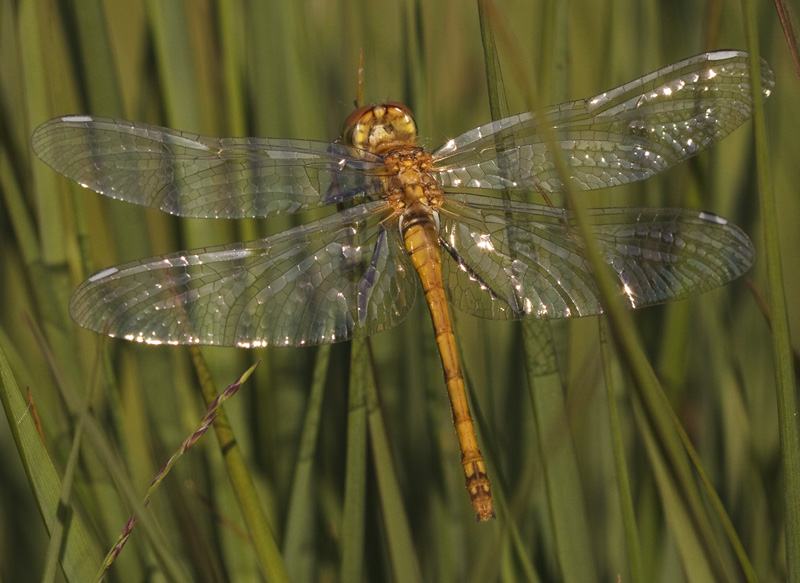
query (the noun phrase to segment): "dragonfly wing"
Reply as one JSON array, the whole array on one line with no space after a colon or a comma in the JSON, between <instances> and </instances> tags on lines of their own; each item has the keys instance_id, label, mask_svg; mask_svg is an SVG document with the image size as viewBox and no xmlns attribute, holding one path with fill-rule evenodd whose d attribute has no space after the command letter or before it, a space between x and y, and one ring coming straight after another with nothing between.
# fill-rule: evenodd
<instances>
[{"instance_id":1,"label":"dragonfly wing","mask_svg":"<svg viewBox=\"0 0 800 583\"><path fill-rule=\"evenodd\" d=\"M596 315L602 312L599 293L572 216L567 210L519 202L508 202L477 195L460 194L451 196L440 212L440 232L444 253L443 269L450 301L459 309L478 316L497 319L517 319L525 317L562 318ZM601 247L604 259L617 276L619 290L630 307L637 308L692 296L722 285L743 274L753 264L754 252L751 242L740 229L715 215L680 209L603 208L590 210L594 235Z\"/></svg>"},{"instance_id":2,"label":"dragonfly wing","mask_svg":"<svg viewBox=\"0 0 800 583\"><path fill-rule=\"evenodd\" d=\"M546 192L561 191L563 185L555 169L552 148L546 143L545 128L550 128L576 188L586 190L609 187L645 179L690 157L718 142L746 121L753 114L748 53L733 51L718 51L699 55L664 68L592 98L570 102L548 108L539 116L526 113L499 120L474 129L448 142L433 153L439 182L445 187L502 189L514 187L533 188ZM761 60L761 86L766 97L774 87L774 75L767 63Z\"/></svg>"},{"instance_id":3,"label":"dragonfly wing","mask_svg":"<svg viewBox=\"0 0 800 583\"><path fill-rule=\"evenodd\" d=\"M57 171L86 187L113 198L158 209L178 216L224 218L263 217L298 211L372 192L380 186L371 172L381 167L379 158L366 152L338 144L311 141L258 138L215 138L134 122L91 116L67 116L47 121L34 132L31 145L38 156Z\"/></svg>"},{"instance_id":4,"label":"dragonfly wing","mask_svg":"<svg viewBox=\"0 0 800 583\"><path fill-rule=\"evenodd\" d=\"M407 313L414 300L417 286L414 270L402 246L397 229L384 230L381 222L392 210L387 204L376 200L261 240L176 253L128 263L101 271L84 282L74 294L69 308L73 318L82 326L112 336L153 344L202 344L231 346L312 345L334 342L381 331L397 324Z\"/></svg>"}]
</instances>

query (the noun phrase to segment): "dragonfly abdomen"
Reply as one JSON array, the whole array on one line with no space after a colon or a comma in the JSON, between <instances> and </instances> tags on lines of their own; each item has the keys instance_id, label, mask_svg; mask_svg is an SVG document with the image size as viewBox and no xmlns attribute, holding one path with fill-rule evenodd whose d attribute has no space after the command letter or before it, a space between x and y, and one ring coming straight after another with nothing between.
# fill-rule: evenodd
<instances>
[{"instance_id":1,"label":"dragonfly abdomen","mask_svg":"<svg viewBox=\"0 0 800 583\"><path fill-rule=\"evenodd\" d=\"M479 449L466 397L464 384L442 278L441 246L434 211L423 203L417 203L406 209L401 226L405 247L420 278L433 321L436 339L442 364L454 422L460 447L466 485L478 519L484 521L494 517L490 486L483 458Z\"/></svg>"}]
</instances>

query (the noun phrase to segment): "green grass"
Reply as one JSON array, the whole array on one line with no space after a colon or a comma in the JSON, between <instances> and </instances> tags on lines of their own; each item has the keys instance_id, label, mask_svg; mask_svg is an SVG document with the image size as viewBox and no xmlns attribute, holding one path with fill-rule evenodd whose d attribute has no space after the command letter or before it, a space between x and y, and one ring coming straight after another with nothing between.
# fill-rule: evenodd
<instances>
[{"instance_id":1,"label":"green grass","mask_svg":"<svg viewBox=\"0 0 800 583\"><path fill-rule=\"evenodd\" d=\"M476 3L300 2L81 2L78 7L0 0L0 395L7 419L0 432L0 581L90 581L133 512L140 518L108 576L109 581L337 581L648 581L800 581L797 513L796 457L790 332L800 326L800 265L793 259L800 244L797 151L799 83L772 3L722 4L719 13L692 2L589 0L486 3L482 23ZM358 50L364 49L365 101L404 100L414 109L425 145L432 146L491 119L502 100L512 113L597 93L693 54L716 48L748 49L752 42L776 71L777 86L759 118L707 153L644 184L580 196L586 205L677 206L715 211L746 229L757 249L757 264L746 277L701 297L604 320L602 339L597 317L533 327L454 315L482 451L486 456L499 516L490 524L476 524L465 490L427 308L421 302L402 325L362 342L314 349L202 350L208 379L186 348L132 346L79 329L68 317L68 297L81 280L98 268L157 253L263 236L296 224L303 216L239 222L181 220L98 196L62 179L32 155L28 139L36 126L57 114L88 113L145 121L208 134L334 139L356 96ZM202 418L208 399L236 380L257 358L263 361L237 394L225 403L225 420L179 459L142 510L149 483ZM749 286L765 297L773 312L767 322Z\"/></svg>"}]
</instances>

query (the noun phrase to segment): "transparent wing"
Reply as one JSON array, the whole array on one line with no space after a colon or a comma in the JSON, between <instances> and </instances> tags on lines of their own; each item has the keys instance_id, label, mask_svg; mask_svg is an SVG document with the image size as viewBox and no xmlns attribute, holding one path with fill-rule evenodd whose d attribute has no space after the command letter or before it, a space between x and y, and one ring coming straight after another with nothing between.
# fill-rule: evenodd
<instances>
[{"instance_id":1,"label":"transparent wing","mask_svg":"<svg viewBox=\"0 0 800 583\"><path fill-rule=\"evenodd\" d=\"M443 186L499 189L513 187L533 188L546 192L563 190L563 186L554 168L553 156L544 140L543 130L547 125L553 130L557 145L568 164L571 179L577 188L587 190L613 186L645 179L690 157L724 138L751 116L752 106L748 53L733 51L718 51L695 56L652 73L595 97L550 107L539 117L526 113L496 121L474 129L448 142L434 152L439 181ZM766 97L774 87L774 75L767 63L761 60L761 85Z\"/></svg>"},{"instance_id":2,"label":"transparent wing","mask_svg":"<svg viewBox=\"0 0 800 583\"><path fill-rule=\"evenodd\" d=\"M51 120L38 127L32 137L32 148L41 159L60 173L95 191L110 197L158 209L176 215L200 218L207 217L228 218L261 217L294 212L370 192L380 187L371 172L381 167L379 159L366 152L338 144L301 140L286 140L262 138L214 138L141 123L90 116L68 116Z\"/></svg>"},{"instance_id":3,"label":"transparent wing","mask_svg":"<svg viewBox=\"0 0 800 583\"><path fill-rule=\"evenodd\" d=\"M104 334L147 343L223 345L227 346L308 345L336 342L381 331L397 324L407 313L414 300L417 286L415 271L402 247L398 229L384 230L380 221L392 211L387 204L378 201L363 204L259 241L188 251L136 261L101 271L84 282L73 295L70 305L71 316L82 326Z\"/></svg>"},{"instance_id":4,"label":"transparent wing","mask_svg":"<svg viewBox=\"0 0 800 583\"><path fill-rule=\"evenodd\" d=\"M443 247L443 273L450 302L460 309L477 316L498 319L582 317L602 313L602 308L592 270L568 210L517 202L509 202L478 195L459 194L450 196L440 215L440 234ZM604 259L617 275L619 290L630 307L637 308L692 296L722 285L743 274L753 264L754 252L751 242L738 227L715 215L678 209L603 208L590 210L594 234L601 246Z\"/></svg>"}]
</instances>

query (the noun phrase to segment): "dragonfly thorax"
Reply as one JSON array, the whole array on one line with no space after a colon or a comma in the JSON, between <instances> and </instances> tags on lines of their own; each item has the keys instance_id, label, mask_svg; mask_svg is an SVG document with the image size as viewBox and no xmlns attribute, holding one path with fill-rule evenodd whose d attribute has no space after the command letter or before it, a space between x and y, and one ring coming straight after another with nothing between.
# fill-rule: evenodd
<instances>
[{"instance_id":1,"label":"dragonfly thorax","mask_svg":"<svg viewBox=\"0 0 800 583\"><path fill-rule=\"evenodd\" d=\"M420 147L411 145L398 147L389 151L384 158L387 174L385 190L385 197L395 208L399 212L407 213L410 208L419 206L424 207L431 212L443 204L443 193L439 184L431 174L433 160L432 156Z\"/></svg>"},{"instance_id":2,"label":"dragonfly thorax","mask_svg":"<svg viewBox=\"0 0 800 583\"><path fill-rule=\"evenodd\" d=\"M380 154L397 145L413 145L417 138L417 129L412 113L408 107L400 103L391 102L382 104L361 107L350 114L344 124L343 135L344 142L349 145L375 153Z\"/></svg>"}]
</instances>

